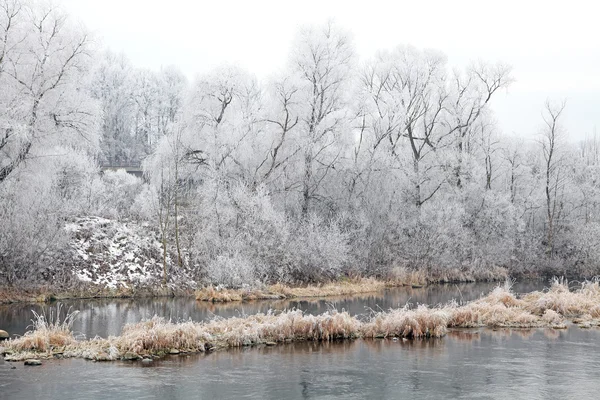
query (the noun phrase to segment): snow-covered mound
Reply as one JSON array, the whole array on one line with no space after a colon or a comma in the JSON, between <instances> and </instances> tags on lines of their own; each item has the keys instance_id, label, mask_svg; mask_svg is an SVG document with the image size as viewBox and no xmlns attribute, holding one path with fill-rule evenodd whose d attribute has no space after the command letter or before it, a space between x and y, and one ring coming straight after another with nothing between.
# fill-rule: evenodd
<instances>
[{"instance_id":1,"label":"snow-covered mound","mask_svg":"<svg viewBox=\"0 0 600 400\"><path fill-rule=\"evenodd\" d=\"M71 235L70 246L72 257L69 263L72 264L73 272L80 281L88 282L111 289L159 285L162 280L163 269L162 258L162 248L158 233L146 223L142 224L130 221L117 221L99 217L84 217L67 224L65 228ZM168 254L167 260L170 282L184 283L190 286L195 285L180 268L173 268L172 256Z\"/></svg>"}]
</instances>

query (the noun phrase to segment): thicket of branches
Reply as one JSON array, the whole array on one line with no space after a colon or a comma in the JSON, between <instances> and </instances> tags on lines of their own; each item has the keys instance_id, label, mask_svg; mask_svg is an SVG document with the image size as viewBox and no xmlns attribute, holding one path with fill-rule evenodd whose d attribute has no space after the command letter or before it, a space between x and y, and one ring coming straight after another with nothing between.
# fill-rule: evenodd
<instances>
[{"instance_id":1,"label":"thicket of branches","mask_svg":"<svg viewBox=\"0 0 600 400\"><path fill-rule=\"evenodd\" d=\"M477 271L483 276L494 267L505 267L514 273L596 274L600 266L600 181L600 148L595 138L573 145L560 123L565 103L546 103L534 141L507 136L498 131L490 105L493 97L512 83L511 67L498 63L475 62L460 70L450 69L443 53L403 45L367 60L357 58L350 34L334 24L301 28L292 46L286 67L262 82L236 66L223 66L190 82L174 66L157 72L134 68L124 56L97 50L86 31L70 22L62 12L23 0L0 0L0 280L11 283L32 279L69 280L69 273L61 268L69 238L63 225L74 217L94 215L145 222L162 237L165 282L173 268L189 268L199 280L235 286L257 282L301 282L334 279L344 275L388 276L399 269L422 270L433 275L450 271ZM145 172L144 182L122 172L99 174L100 164L141 164Z\"/></svg>"}]
</instances>

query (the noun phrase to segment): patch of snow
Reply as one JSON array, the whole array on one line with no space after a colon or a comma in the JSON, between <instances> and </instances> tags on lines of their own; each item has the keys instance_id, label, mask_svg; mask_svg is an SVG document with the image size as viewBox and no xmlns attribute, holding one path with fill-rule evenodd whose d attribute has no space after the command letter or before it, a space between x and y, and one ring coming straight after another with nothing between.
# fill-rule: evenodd
<instances>
[{"instance_id":1,"label":"patch of snow","mask_svg":"<svg viewBox=\"0 0 600 400\"><path fill-rule=\"evenodd\" d=\"M118 221L97 217L86 217L67 224L65 228L71 235L70 247L72 251L73 274L81 281L88 282L111 289L160 281L162 277L162 246L155 231L151 229L149 223L140 224L128 221ZM186 270L178 268L171 273L183 285L194 287L196 283L188 277ZM166 261L172 266L172 259L169 254Z\"/></svg>"}]
</instances>

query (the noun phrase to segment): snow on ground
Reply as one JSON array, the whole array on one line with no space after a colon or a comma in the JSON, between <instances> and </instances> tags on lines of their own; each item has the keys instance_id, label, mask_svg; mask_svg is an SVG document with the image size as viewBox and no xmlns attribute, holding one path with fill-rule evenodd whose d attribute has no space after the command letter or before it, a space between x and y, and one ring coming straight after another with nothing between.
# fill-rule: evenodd
<instances>
[{"instance_id":1,"label":"snow on ground","mask_svg":"<svg viewBox=\"0 0 600 400\"><path fill-rule=\"evenodd\" d=\"M73 272L80 281L93 283L111 289L121 287L128 288L132 286L137 287L161 282L163 270L162 259L162 248L158 233L152 230L148 224L141 224L129 221L117 221L99 217L86 217L67 224L65 228L71 235L70 246L72 250ZM189 285L196 285L189 277L181 276L183 271L178 271L176 275ZM167 266L172 265L171 255L167 255Z\"/></svg>"}]
</instances>

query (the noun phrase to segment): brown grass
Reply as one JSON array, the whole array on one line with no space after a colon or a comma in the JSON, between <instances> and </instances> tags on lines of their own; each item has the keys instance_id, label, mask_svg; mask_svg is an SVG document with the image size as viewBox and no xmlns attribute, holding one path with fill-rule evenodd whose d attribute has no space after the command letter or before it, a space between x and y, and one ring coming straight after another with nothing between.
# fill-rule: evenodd
<instances>
[{"instance_id":1,"label":"brown grass","mask_svg":"<svg viewBox=\"0 0 600 400\"><path fill-rule=\"evenodd\" d=\"M512 282L508 281L504 286L499 286L486 296L478 300L474 301L460 307L456 303L446 306L452 310L452 317L449 323L450 327L468 328L477 327L489 327L496 328L500 327L523 328L530 328L548 326L563 326L563 317L556 313L543 314L545 313L534 314L530 309L528 302L522 299L518 299L510 290Z\"/></svg>"},{"instance_id":2,"label":"brown grass","mask_svg":"<svg viewBox=\"0 0 600 400\"><path fill-rule=\"evenodd\" d=\"M584 282L577 291L570 291L566 281L555 280L548 291L530 293L520 298L511 292L510 283L498 287L481 299L462 305L455 303L431 308L423 305L413 308L407 307L376 313L365 319L360 319L345 312L329 311L319 315L308 315L296 310L224 319L220 318L198 323L190 321L175 323L157 317L135 324L125 326L121 335L117 337L76 341L71 333L72 313L61 322L59 317L48 323L45 317L36 315L32 330L22 337L7 341L6 348L11 353L7 359L20 360L33 356L50 357L58 353L66 357L81 357L97 360L134 359L139 357L162 356L174 350L185 352L202 352L214 349L298 341L326 341L360 338L387 338L394 337L411 339L444 337L448 328L488 327L498 329L547 327L558 329L566 329L565 320L569 318L583 327L600 326L598 310L600 303L600 288L597 282Z\"/></svg>"},{"instance_id":3,"label":"brown grass","mask_svg":"<svg viewBox=\"0 0 600 400\"><path fill-rule=\"evenodd\" d=\"M542 326L544 324L540 319L521 307L523 303L511 293L509 283L503 286L499 286L486 296L480 299L461 306L455 303L447 306L453 317L449 321L449 327L471 328L474 327L515 327L522 328Z\"/></svg>"},{"instance_id":4,"label":"brown grass","mask_svg":"<svg viewBox=\"0 0 600 400\"><path fill-rule=\"evenodd\" d=\"M39 302L45 302L54 299L54 296L49 288L43 286L36 288L24 288L4 287L0 289L0 304L8 304L20 302L28 302L32 303Z\"/></svg>"},{"instance_id":5,"label":"brown grass","mask_svg":"<svg viewBox=\"0 0 600 400\"><path fill-rule=\"evenodd\" d=\"M580 284L580 288L572 292L569 288L569 282L564 279L560 279L554 278L552 284L548 291L530 293L522 298L527 304L527 308L532 312L539 315L543 313L547 310L551 310L569 318L577 318L588 314L592 318L600 318L600 286L598 281L586 281Z\"/></svg>"},{"instance_id":6,"label":"brown grass","mask_svg":"<svg viewBox=\"0 0 600 400\"><path fill-rule=\"evenodd\" d=\"M184 297L190 297L194 294L193 291L185 288L177 289L162 287L128 288L120 287L117 289L110 289L101 287L96 285L79 283L76 287L66 288L54 288L47 286L41 286L33 288L9 288L11 287L0 288L0 304L24 303L37 303L52 302L57 300L74 299L105 298L135 298L158 297L171 297L175 296Z\"/></svg>"},{"instance_id":7,"label":"brown grass","mask_svg":"<svg viewBox=\"0 0 600 400\"><path fill-rule=\"evenodd\" d=\"M449 310L445 309L428 308L427 306L422 305L413 310L406 307L376 314L371 320L363 324L361 331L362 336L370 338L383 337L423 338L438 337L445 336L448 323L451 317Z\"/></svg>"},{"instance_id":8,"label":"brown grass","mask_svg":"<svg viewBox=\"0 0 600 400\"><path fill-rule=\"evenodd\" d=\"M196 290L196 299L201 301L220 302L274 299L285 299L311 297L326 297L347 295L351 295L381 291L387 286L394 286L399 285L396 283L379 281L372 278L360 278L351 280L298 287L293 287L279 283L269 286L265 289L217 289L212 287Z\"/></svg>"},{"instance_id":9,"label":"brown grass","mask_svg":"<svg viewBox=\"0 0 600 400\"><path fill-rule=\"evenodd\" d=\"M32 321L32 329L20 338L9 342L9 349L19 352L26 352L51 353L53 350L77 343L71 330L74 319L78 312L67 312L63 319L61 319L61 305L59 304L55 310L51 310L48 317L44 314L40 315L33 311L34 317Z\"/></svg>"},{"instance_id":10,"label":"brown grass","mask_svg":"<svg viewBox=\"0 0 600 400\"><path fill-rule=\"evenodd\" d=\"M280 283L274 284L265 288L249 289L219 289L212 287L203 288L196 291L196 299L200 301L219 302L284 299L320 297L346 296L383 291L387 287L414 286L423 286L434 283L463 282L490 281L501 281L507 279L508 273L506 269L497 267L488 270L470 269L466 270L450 269L428 275L424 270L414 270L403 267L396 267L382 280L371 278L355 278L332 282L293 287Z\"/></svg>"},{"instance_id":11,"label":"brown grass","mask_svg":"<svg viewBox=\"0 0 600 400\"><path fill-rule=\"evenodd\" d=\"M316 297L325 297L350 295L375 292L383 290L386 286L390 286L390 281L388 283L371 278L361 278L357 279L316 285L309 285L305 287L291 287L280 284L276 284L269 287L269 291L283 295L287 298Z\"/></svg>"},{"instance_id":12,"label":"brown grass","mask_svg":"<svg viewBox=\"0 0 600 400\"><path fill-rule=\"evenodd\" d=\"M270 342L299 341L326 341L358 337L360 325L359 321L345 312L329 311L320 315L304 315L299 309L280 313L257 314L249 317L237 317L210 321L204 325L204 329L214 338L215 342L224 347L234 347L245 346Z\"/></svg>"},{"instance_id":13,"label":"brown grass","mask_svg":"<svg viewBox=\"0 0 600 400\"><path fill-rule=\"evenodd\" d=\"M416 270L410 269L403 267L394 267L390 272L386 280L394 286L413 285L426 285L428 282L428 278L426 272L423 270Z\"/></svg>"},{"instance_id":14,"label":"brown grass","mask_svg":"<svg viewBox=\"0 0 600 400\"><path fill-rule=\"evenodd\" d=\"M196 300L213 302L215 303L220 302L224 302L260 300L272 300L283 299L286 297L281 294L260 289L218 289L214 287L207 287L196 291Z\"/></svg>"},{"instance_id":15,"label":"brown grass","mask_svg":"<svg viewBox=\"0 0 600 400\"><path fill-rule=\"evenodd\" d=\"M156 355L162 356L174 349L185 352L202 352L216 348L226 348L295 341L326 341L349 339L364 337L400 337L413 338L440 337L445 334L447 316L444 311L438 310L431 312L423 306L415 310L405 308L377 314L369 322L363 322L345 312L329 311L319 315L307 315L298 310L293 310L280 313L258 314L246 317L236 317L199 323L191 321L176 323L157 317L135 324L125 326L120 336L106 339L93 339L76 342L70 334L68 342L60 344L59 353L66 357L80 357L104 361ZM7 344L7 349L11 351L10 360L21 360L32 355L25 351L36 351L38 357L51 357L55 354L51 350L56 348L35 348L27 345L29 336L42 337L46 340L50 340L50 332L42 329L33 331L21 338L10 340Z\"/></svg>"}]
</instances>

